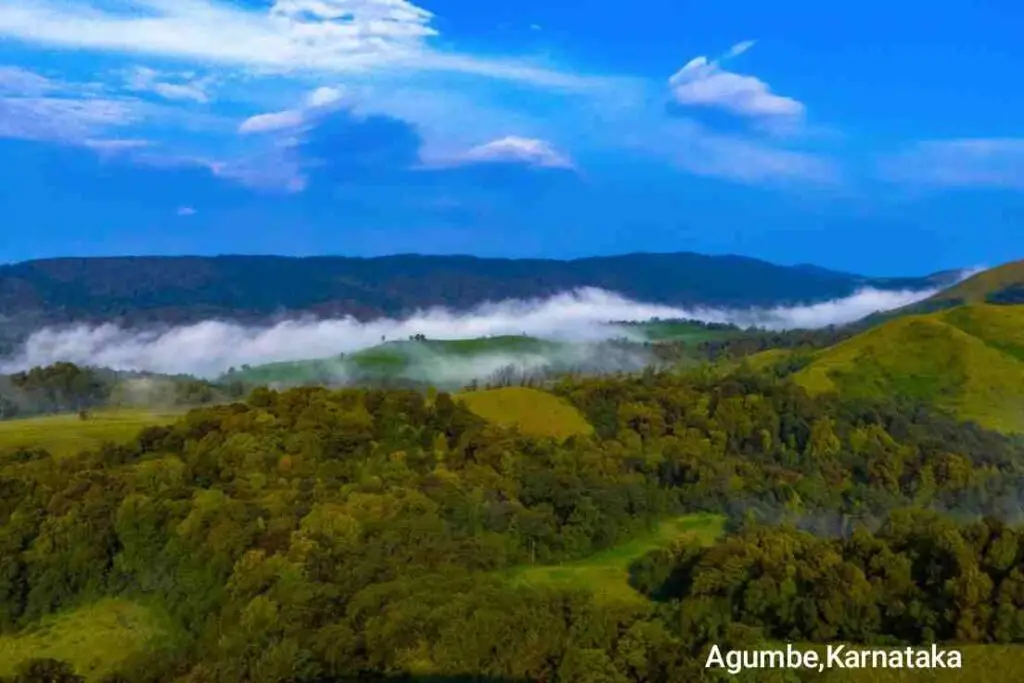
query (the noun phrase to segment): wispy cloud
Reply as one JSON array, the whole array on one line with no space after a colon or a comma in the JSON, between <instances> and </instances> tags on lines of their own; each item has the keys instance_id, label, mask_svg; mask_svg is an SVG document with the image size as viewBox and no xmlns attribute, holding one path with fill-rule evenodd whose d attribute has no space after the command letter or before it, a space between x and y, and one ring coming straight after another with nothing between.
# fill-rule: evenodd
<instances>
[{"instance_id":1,"label":"wispy cloud","mask_svg":"<svg viewBox=\"0 0 1024 683\"><path fill-rule=\"evenodd\" d=\"M251 9L222 0L137 0L113 5L97 0L84 0L74 5L54 0L6 0L0 8L0 36L56 47L95 49L166 57L254 69L280 71L354 72L392 68L404 70L461 72L561 88L588 88L594 80L518 61L486 58L434 49L427 41L439 33L431 25L433 14L407 0L277 0L267 9Z\"/></svg>"},{"instance_id":2,"label":"wispy cloud","mask_svg":"<svg viewBox=\"0 0 1024 683\"><path fill-rule=\"evenodd\" d=\"M976 138L972 139L937 140L921 142L898 154L882 159L880 166L881 175L890 180L916 185L943 187L985 187L1015 190L1024 190L1024 138Z\"/></svg>"},{"instance_id":3,"label":"wispy cloud","mask_svg":"<svg viewBox=\"0 0 1024 683\"><path fill-rule=\"evenodd\" d=\"M146 148L152 145L152 141L141 139L135 139L111 138L109 139L87 139L81 142L86 147L102 152L111 153Z\"/></svg>"},{"instance_id":4,"label":"wispy cloud","mask_svg":"<svg viewBox=\"0 0 1024 683\"><path fill-rule=\"evenodd\" d=\"M0 66L0 95L13 96L39 96L58 88L58 84L48 78L24 68L13 66Z\"/></svg>"},{"instance_id":5,"label":"wispy cloud","mask_svg":"<svg viewBox=\"0 0 1024 683\"><path fill-rule=\"evenodd\" d=\"M309 93L304 102L296 108L258 114L245 119L240 125L238 131L243 134L267 133L292 130L314 121L316 117L334 110L341 105L344 95L344 90L334 87L323 86Z\"/></svg>"},{"instance_id":6,"label":"wispy cloud","mask_svg":"<svg viewBox=\"0 0 1024 683\"><path fill-rule=\"evenodd\" d=\"M452 157L426 160L427 165L439 167L453 165L489 163L514 163L543 168L562 169L575 169L574 163L569 156L556 149L552 143L544 140L511 136L507 136L471 148Z\"/></svg>"},{"instance_id":7,"label":"wispy cloud","mask_svg":"<svg viewBox=\"0 0 1024 683\"><path fill-rule=\"evenodd\" d=\"M665 159L674 165L694 174L743 183L781 185L795 182L836 187L843 182L843 170L834 160L820 153L784 147L753 136L720 133L696 121L684 118L674 118L670 120L645 121L638 131L629 135L623 143L633 149Z\"/></svg>"},{"instance_id":8,"label":"wispy cloud","mask_svg":"<svg viewBox=\"0 0 1024 683\"><path fill-rule=\"evenodd\" d=\"M225 321L210 321L162 330L127 330L112 324L41 330L32 335L14 356L0 362L0 373L61 361L115 368L216 376L232 366L330 356L374 346L383 337L400 340L417 333L435 339L453 339L524 333L550 339L593 341L628 336L630 331L611 322L681 318L759 326L770 329L811 328L851 322L877 311L899 307L930 296L935 290L892 292L866 289L843 299L801 306L740 310L671 307L634 301L604 290L585 289L545 299L489 303L463 313L439 308L419 312L407 318L360 322L352 318L324 320L292 320L269 326L247 326Z\"/></svg>"},{"instance_id":9,"label":"wispy cloud","mask_svg":"<svg viewBox=\"0 0 1024 683\"><path fill-rule=\"evenodd\" d=\"M0 137L73 143L78 143L100 136L110 129L128 125L140 119L140 113L135 103L126 100L104 99L69 99L45 97L0 97Z\"/></svg>"},{"instance_id":10,"label":"wispy cloud","mask_svg":"<svg viewBox=\"0 0 1024 683\"><path fill-rule=\"evenodd\" d=\"M306 189L308 180L301 161L288 147L276 146L263 151L227 161L219 160L209 161L203 160L198 163L210 170L215 177L232 181L248 187L277 192L298 193Z\"/></svg>"},{"instance_id":11,"label":"wispy cloud","mask_svg":"<svg viewBox=\"0 0 1024 683\"><path fill-rule=\"evenodd\" d=\"M192 216L196 214L196 210L194 208L187 206L183 206L178 208L177 215L181 217L187 217Z\"/></svg>"},{"instance_id":12,"label":"wispy cloud","mask_svg":"<svg viewBox=\"0 0 1024 683\"><path fill-rule=\"evenodd\" d=\"M126 87L130 90L136 92L149 92L169 100L188 100L206 104L210 99L208 91L212 83L213 79L209 77L198 78L193 73L163 74L156 70L146 67L136 66L126 74Z\"/></svg>"},{"instance_id":13,"label":"wispy cloud","mask_svg":"<svg viewBox=\"0 0 1024 683\"><path fill-rule=\"evenodd\" d=\"M682 106L697 106L718 108L744 117L798 117L804 115L805 106L795 99L773 93L768 84L756 77L732 72L724 68L723 62L743 54L755 44L752 40L735 44L721 59L711 60L704 56L694 58L668 79L674 101Z\"/></svg>"},{"instance_id":14,"label":"wispy cloud","mask_svg":"<svg viewBox=\"0 0 1024 683\"><path fill-rule=\"evenodd\" d=\"M276 112L271 112L255 115L244 120L239 127L239 132L244 134L273 132L295 128L301 125L305 120L304 112L300 110L283 110Z\"/></svg>"}]
</instances>

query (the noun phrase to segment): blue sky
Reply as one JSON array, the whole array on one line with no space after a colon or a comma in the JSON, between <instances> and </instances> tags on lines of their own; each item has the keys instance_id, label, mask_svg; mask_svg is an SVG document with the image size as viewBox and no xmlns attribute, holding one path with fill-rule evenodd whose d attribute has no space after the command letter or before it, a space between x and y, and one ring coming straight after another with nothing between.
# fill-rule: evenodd
<instances>
[{"instance_id":1,"label":"blue sky","mask_svg":"<svg viewBox=\"0 0 1024 683\"><path fill-rule=\"evenodd\" d=\"M910 274L1024 257L1024 7L1015 0L949 0L926 9L920 3L690 2L659 0L631 5L601 1L492 3L463 0L101 0L3 0L0 10L0 182L4 188L0 262L61 255L180 253L382 254L400 252L566 257L639 251L733 252L785 263L806 262L870 274Z\"/></svg>"}]
</instances>

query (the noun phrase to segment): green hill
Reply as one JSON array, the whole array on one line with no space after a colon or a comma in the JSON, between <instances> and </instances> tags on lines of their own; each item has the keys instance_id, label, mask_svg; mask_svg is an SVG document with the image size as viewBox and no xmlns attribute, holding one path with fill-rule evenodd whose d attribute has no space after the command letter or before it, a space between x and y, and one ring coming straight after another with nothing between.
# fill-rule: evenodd
<instances>
[{"instance_id":1,"label":"green hill","mask_svg":"<svg viewBox=\"0 0 1024 683\"><path fill-rule=\"evenodd\" d=\"M899 396L931 402L963 418L1000 431L1024 432L1024 306L999 306L988 304L975 304L929 314L910 316L888 322L815 354L809 364L794 375L795 379L813 393L837 390L847 395L870 397Z\"/></svg>"},{"instance_id":2,"label":"green hill","mask_svg":"<svg viewBox=\"0 0 1024 683\"><path fill-rule=\"evenodd\" d=\"M978 273L960 283L940 292L927 301L933 303L951 302L957 304L991 303L1006 304L1017 304L1024 303L1024 259L989 269Z\"/></svg>"},{"instance_id":3,"label":"green hill","mask_svg":"<svg viewBox=\"0 0 1024 683\"><path fill-rule=\"evenodd\" d=\"M874 314L855 324L859 328L865 329L892 320L909 315L917 315L937 312L963 305L985 303L1003 305L1024 304L1024 260L1004 264L1000 266L982 271L960 282L940 291L927 299L893 310Z\"/></svg>"},{"instance_id":4,"label":"green hill","mask_svg":"<svg viewBox=\"0 0 1024 683\"><path fill-rule=\"evenodd\" d=\"M510 335L456 340L439 340L417 339L388 342L352 353L326 358L274 363L242 368L220 378L255 384L298 385L302 384L402 380L439 386L445 388L458 388L474 379L483 380L506 365L534 366L557 362L561 352L569 350L572 345L520 335Z\"/></svg>"},{"instance_id":5,"label":"green hill","mask_svg":"<svg viewBox=\"0 0 1024 683\"><path fill-rule=\"evenodd\" d=\"M518 426L523 433L535 436L548 436L558 438L566 438L573 435L592 433L593 428L576 408L559 397L541 390L523 387L506 387L502 388L461 393L457 396L471 411L488 420L506 426Z\"/></svg>"}]
</instances>

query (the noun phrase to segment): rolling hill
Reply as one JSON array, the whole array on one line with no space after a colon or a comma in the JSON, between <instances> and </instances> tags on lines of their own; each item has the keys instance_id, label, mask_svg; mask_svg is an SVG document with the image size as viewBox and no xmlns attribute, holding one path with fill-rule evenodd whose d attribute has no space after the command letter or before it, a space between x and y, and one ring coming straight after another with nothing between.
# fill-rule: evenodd
<instances>
[{"instance_id":1,"label":"rolling hill","mask_svg":"<svg viewBox=\"0 0 1024 683\"><path fill-rule=\"evenodd\" d=\"M530 337L509 335L483 338L452 340L434 340L420 339L388 342L349 354L328 358L275 363L242 368L223 376L222 380L230 379L251 384L266 384L284 386L316 383L329 384L392 381L403 381L431 384L445 388L458 388L474 379L482 380L510 365L525 369L536 368L572 358L572 345Z\"/></svg>"},{"instance_id":2,"label":"rolling hill","mask_svg":"<svg viewBox=\"0 0 1024 683\"><path fill-rule=\"evenodd\" d=\"M954 284L921 301L893 310L874 314L854 325L864 329L908 315L917 315L946 310L960 305L984 303L1003 305L1024 304L1024 260L1019 260L981 271Z\"/></svg>"},{"instance_id":3,"label":"rolling hill","mask_svg":"<svg viewBox=\"0 0 1024 683\"><path fill-rule=\"evenodd\" d=\"M796 373L793 378L813 393L837 390L849 396L898 396L930 402L951 411L962 419L1005 432L1024 432L1024 306L1006 306L978 303L925 314L907 316L887 322L813 355L810 363Z\"/></svg>"},{"instance_id":4,"label":"rolling hill","mask_svg":"<svg viewBox=\"0 0 1024 683\"><path fill-rule=\"evenodd\" d=\"M621 325L623 341L587 342L555 341L522 335L511 335L445 340L423 338L388 342L352 353L326 358L281 362L243 367L221 377L221 381L234 380L249 384L266 384L278 386L395 381L429 384L449 389L458 388L474 380L483 381L509 367L528 372L538 370L553 372L637 370L657 360L645 347L645 343L680 342L694 348L702 342L731 339L743 335L740 329L725 325L709 325L688 321L659 321Z\"/></svg>"}]
</instances>

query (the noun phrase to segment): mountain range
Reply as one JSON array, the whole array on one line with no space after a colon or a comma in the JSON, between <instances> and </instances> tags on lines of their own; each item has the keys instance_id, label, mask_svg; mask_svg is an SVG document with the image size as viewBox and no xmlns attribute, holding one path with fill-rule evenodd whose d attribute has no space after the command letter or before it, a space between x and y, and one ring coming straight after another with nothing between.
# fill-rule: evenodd
<instances>
[{"instance_id":1,"label":"mountain range","mask_svg":"<svg viewBox=\"0 0 1024 683\"><path fill-rule=\"evenodd\" d=\"M0 266L0 316L32 325L77 320L119 320L128 323L182 323L217 317L248 320L302 312L323 316L351 315L361 319L401 314L438 305L459 311L488 301L541 298L584 287L602 288L639 301L678 306L700 305L741 308L821 301L846 296L865 286L883 289L917 289L952 283L958 274L948 271L925 277L873 278L806 265L782 266L751 258L683 253L639 254L566 260L476 258L469 256L398 255L374 258L249 256L56 258Z\"/></svg>"}]
</instances>

